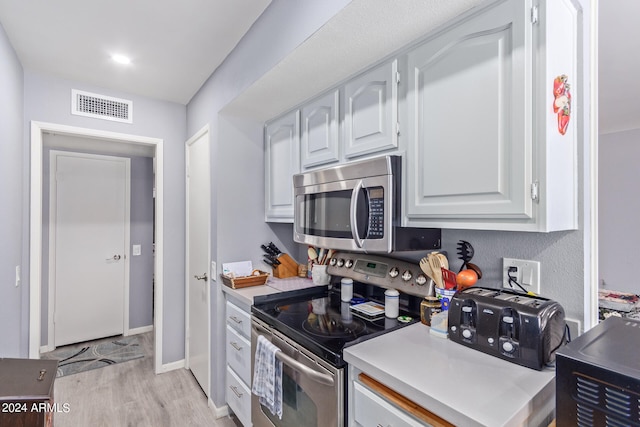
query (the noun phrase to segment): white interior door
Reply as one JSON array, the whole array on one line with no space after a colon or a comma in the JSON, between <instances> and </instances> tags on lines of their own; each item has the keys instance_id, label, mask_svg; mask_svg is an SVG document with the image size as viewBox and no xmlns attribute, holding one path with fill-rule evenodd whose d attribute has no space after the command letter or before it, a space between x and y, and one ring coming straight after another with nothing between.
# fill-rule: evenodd
<instances>
[{"instance_id":1,"label":"white interior door","mask_svg":"<svg viewBox=\"0 0 640 427\"><path fill-rule=\"evenodd\" d=\"M209 274L210 222L210 185L209 152L209 134L207 128L197 134L186 143L187 181L187 276L186 281L187 309L187 365L207 396L209 396L210 366L210 280Z\"/></svg>"},{"instance_id":2,"label":"white interior door","mask_svg":"<svg viewBox=\"0 0 640 427\"><path fill-rule=\"evenodd\" d=\"M56 346L85 341L108 336L123 334L125 321L128 313L125 309L125 294L128 290L128 269L127 250L129 243L129 199L130 159L123 158L51 151L50 270L50 288L54 297L54 342Z\"/></svg>"}]
</instances>

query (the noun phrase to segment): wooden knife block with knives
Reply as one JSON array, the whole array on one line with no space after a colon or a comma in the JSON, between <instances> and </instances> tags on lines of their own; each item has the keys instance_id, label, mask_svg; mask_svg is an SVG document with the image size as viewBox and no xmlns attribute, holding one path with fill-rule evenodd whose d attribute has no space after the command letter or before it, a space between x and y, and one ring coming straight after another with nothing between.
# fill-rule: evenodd
<instances>
[{"instance_id":1,"label":"wooden knife block with knives","mask_svg":"<svg viewBox=\"0 0 640 427\"><path fill-rule=\"evenodd\" d=\"M281 263L272 267L273 271L273 276L277 278L285 278L298 276L298 263L294 260L287 254L283 253L278 256L277 260Z\"/></svg>"},{"instance_id":2,"label":"wooden knife block with knives","mask_svg":"<svg viewBox=\"0 0 640 427\"><path fill-rule=\"evenodd\" d=\"M285 278L298 276L298 263L286 253L282 253L276 245L271 242L266 245L261 245L261 247L265 253L264 256L264 262L272 267L273 276L277 278Z\"/></svg>"}]
</instances>

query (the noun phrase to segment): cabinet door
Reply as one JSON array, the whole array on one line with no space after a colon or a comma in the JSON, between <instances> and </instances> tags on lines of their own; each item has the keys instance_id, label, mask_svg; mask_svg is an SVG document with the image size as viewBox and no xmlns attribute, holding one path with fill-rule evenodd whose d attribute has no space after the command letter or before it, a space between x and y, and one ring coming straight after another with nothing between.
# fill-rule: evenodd
<instances>
[{"instance_id":1,"label":"cabinet door","mask_svg":"<svg viewBox=\"0 0 640 427\"><path fill-rule=\"evenodd\" d=\"M335 90L319 98L304 106L301 111L302 137L301 147L302 151L301 156L301 160L303 169L339 161L339 91Z\"/></svg>"},{"instance_id":2,"label":"cabinet door","mask_svg":"<svg viewBox=\"0 0 640 427\"><path fill-rule=\"evenodd\" d=\"M405 197L405 216L407 224L449 226L455 229L457 221L474 219L511 221L527 221L533 214L530 188L532 184L532 137L531 127L532 101L530 0L508 0L476 15L428 41L408 54L408 94L409 130L407 183Z\"/></svg>"},{"instance_id":3,"label":"cabinet door","mask_svg":"<svg viewBox=\"0 0 640 427\"><path fill-rule=\"evenodd\" d=\"M293 194L293 175L300 172L299 147L299 112L295 111L271 122L265 126L265 220L273 222L293 222L294 199Z\"/></svg>"},{"instance_id":4,"label":"cabinet door","mask_svg":"<svg viewBox=\"0 0 640 427\"><path fill-rule=\"evenodd\" d=\"M345 138L344 147L345 157L348 159L371 153L398 148L398 117L397 108L398 86L398 71L397 60L394 61L374 69L348 82L345 86L344 101L345 105L344 110Z\"/></svg>"}]
</instances>

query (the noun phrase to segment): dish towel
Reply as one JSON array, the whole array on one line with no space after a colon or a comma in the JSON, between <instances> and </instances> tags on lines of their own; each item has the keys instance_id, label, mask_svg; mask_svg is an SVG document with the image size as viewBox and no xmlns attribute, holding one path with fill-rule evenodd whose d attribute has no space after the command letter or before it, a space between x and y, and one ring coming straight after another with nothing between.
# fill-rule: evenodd
<instances>
[{"instance_id":1,"label":"dish towel","mask_svg":"<svg viewBox=\"0 0 640 427\"><path fill-rule=\"evenodd\" d=\"M259 397L259 402L270 410L272 414L277 416L282 420L282 361L276 358L276 354L280 349L263 336L259 335L255 352L255 361L253 377L252 392Z\"/></svg>"}]
</instances>

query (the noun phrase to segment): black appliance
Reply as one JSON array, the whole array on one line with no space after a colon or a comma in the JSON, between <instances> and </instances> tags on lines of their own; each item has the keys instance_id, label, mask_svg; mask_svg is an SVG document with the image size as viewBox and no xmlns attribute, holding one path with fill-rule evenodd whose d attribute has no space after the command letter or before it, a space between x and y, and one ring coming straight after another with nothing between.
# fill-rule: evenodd
<instances>
[{"instance_id":1,"label":"black appliance","mask_svg":"<svg viewBox=\"0 0 640 427\"><path fill-rule=\"evenodd\" d=\"M558 351L556 359L556 414L558 426L612 426L640 426L640 356L638 352L640 348L640 321L616 317L610 317L568 344Z\"/></svg>"},{"instance_id":2,"label":"black appliance","mask_svg":"<svg viewBox=\"0 0 640 427\"><path fill-rule=\"evenodd\" d=\"M539 370L555 359L555 351L565 340L565 316L563 308L558 303L543 297L529 295L509 290L502 290L479 287L471 287L458 292L453 297L450 304L448 318L449 337L452 341L518 364Z\"/></svg>"}]
</instances>

